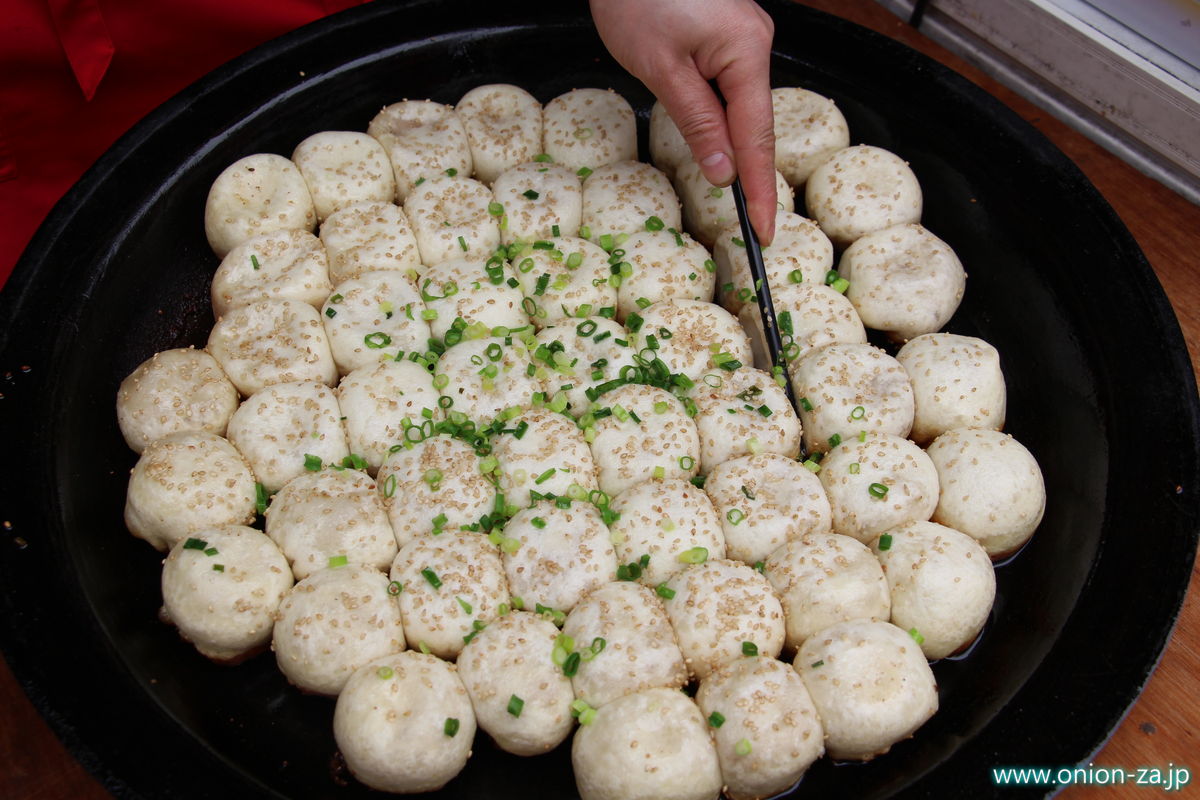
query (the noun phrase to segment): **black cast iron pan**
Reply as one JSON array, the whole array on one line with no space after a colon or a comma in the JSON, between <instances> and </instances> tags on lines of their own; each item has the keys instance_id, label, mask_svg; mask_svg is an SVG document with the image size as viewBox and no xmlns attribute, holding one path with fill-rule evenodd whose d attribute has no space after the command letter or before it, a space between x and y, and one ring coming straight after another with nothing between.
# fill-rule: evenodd
<instances>
[{"instance_id":1,"label":"black cast iron pan","mask_svg":"<svg viewBox=\"0 0 1200 800\"><path fill-rule=\"evenodd\" d=\"M211 665L156 619L160 555L125 532L121 516L127 472L135 460L116 430L114 400L118 382L153 351L204 342L212 321L206 286L217 263L203 236L202 211L209 183L230 162L255 151L288 154L303 137L322 129L363 129L381 105L406 97L453 101L483 82L516 82L545 101L574 86L615 87L645 115L652 98L606 55L581 4L432 2L373 3L294 32L219 70L157 110L111 150L58 205L29 248L0 299L1 433L10 454L0 494L0 600L0 642L16 674L77 756L118 795L133 797L361 797L369 794L336 767L331 729L332 702L291 691L267 655L233 669ZM854 141L882 145L909 160L926 190L925 224L956 248L969 273L967 296L949 330L983 337L999 348L1008 380L1011 432L1034 452L1045 473L1050 501L1042 528L1022 554L999 569L999 599L981 641L966 658L936 664L943 708L916 736L867 766L818 763L793 796L984 796L996 793L989 767L1006 764L1073 764L1094 753L1137 695L1168 639L1188 581L1197 537L1197 400L1184 344L1166 299L1129 233L1078 170L1034 130L964 79L890 40L811 10L773 2L777 31L773 83L805 86L834 98L847 116ZM532 760L502 756L481 734L469 767L439 797L574 797L567 748Z\"/></svg>"}]
</instances>

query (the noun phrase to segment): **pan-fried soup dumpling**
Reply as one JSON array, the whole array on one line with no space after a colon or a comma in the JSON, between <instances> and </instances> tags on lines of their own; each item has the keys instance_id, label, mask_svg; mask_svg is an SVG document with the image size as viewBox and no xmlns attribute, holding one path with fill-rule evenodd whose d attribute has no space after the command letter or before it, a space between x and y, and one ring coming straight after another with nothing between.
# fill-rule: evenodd
<instances>
[{"instance_id":1,"label":"pan-fried soup dumpling","mask_svg":"<svg viewBox=\"0 0 1200 800\"><path fill-rule=\"evenodd\" d=\"M879 562L867 545L849 536L827 532L810 534L789 541L768 556L764 564L764 573L780 597L786 620L786 649L793 653L811 636L836 623L859 619L888 622L891 614L891 598L887 579Z\"/></svg>"},{"instance_id":2,"label":"pan-fried soup dumpling","mask_svg":"<svg viewBox=\"0 0 1200 800\"><path fill-rule=\"evenodd\" d=\"M140 454L151 442L171 433L201 431L224 436L229 420L238 407L237 389L225 374L219 363L207 352L190 348L179 348L159 352L143 362L121 382L117 398L117 417L122 434L131 449Z\"/></svg>"},{"instance_id":3,"label":"pan-fried soup dumpling","mask_svg":"<svg viewBox=\"0 0 1200 800\"><path fill-rule=\"evenodd\" d=\"M575 170L586 166L594 170L611 163L637 159L636 120L632 107L622 96L610 90L585 88L571 90L551 100L543 109L543 151L552 157L553 161Z\"/></svg>"},{"instance_id":4,"label":"pan-fried soup dumpling","mask_svg":"<svg viewBox=\"0 0 1200 800\"><path fill-rule=\"evenodd\" d=\"M715 274L709 252L688 234L663 230L642 230L631 234L613 253L630 266L629 275L622 267L617 318L623 321L629 314L661 300L681 298L707 302L713 297L715 286Z\"/></svg>"},{"instance_id":5,"label":"pan-fried soup dumpling","mask_svg":"<svg viewBox=\"0 0 1200 800\"><path fill-rule=\"evenodd\" d=\"M343 376L355 370L398 357L400 353L425 352L430 338L430 325L420 314L426 308L416 287L399 272L389 271L366 272L359 277L341 282L326 299L322 308L322 316L333 356L339 372Z\"/></svg>"},{"instance_id":6,"label":"pan-fried soup dumpling","mask_svg":"<svg viewBox=\"0 0 1200 800\"><path fill-rule=\"evenodd\" d=\"M652 163L671 179L674 179L675 172L680 164L692 159L692 154L686 141L660 101L656 100L651 109L649 127L649 146Z\"/></svg>"},{"instance_id":7,"label":"pan-fried soup dumpling","mask_svg":"<svg viewBox=\"0 0 1200 800\"><path fill-rule=\"evenodd\" d=\"M750 364L753 356L749 340L741 326L729 312L710 302L677 298L657 302L638 312L640 323L631 314L626 323L628 328L642 337L655 336L658 344L657 357L666 363L672 373L681 373L696 382L709 371L723 372L731 367Z\"/></svg>"},{"instance_id":8,"label":"pan-fried soup dumpling","mask_svg":"<svg viewBox=\"0 0 1200 800\"><path fill-rule=\"evenodd\" d=\"M843 115L831 99L800 87L776 87L771 92L775 124L776 146L776 167L793 186L803 185L816 167L832 154L850 145L849 128Z\"/></svg>"},{"instance_id":9,"label":"pan-fried soup dumpling","mask_svg":"<svg viewBox=\"0 0 1200 800\"><path fill-rule=\"evenodd\" d=\"M387 153L378 141L365 133L352 131L323 131L307 137L294 150L292 158L305 180L313 200L318 222L322 222L337 210L356 203L372 201L391 203L395 197L395 178Z\"/></svg>"},{"instance_id":10,"label":"pan-fried soup dumpling","mask_svg":"<svg viewBox=\"0 0 1200 800\"><path fill-rule=\"evenodd\" d=\"M775 796L793 786L813 762L824 754L824 738L819 716L802 680L791 666L775 658L759 656L743 658L723 665L702 681L695 700L712 728L726 794L734 800L753 800ZM719 726L712 727L711 720L723 719Z\"/></svg>"},{"instance_id":11,"label":"pan-fried soup dumpling","mask_svg":"<svg viewBox=\"0 0 1200 800\"><path fill-rule=\"evenodd\" d=\"M368 470L373 473L381 466L395 446L416 436L408 433L410 426L420 426L440 420L442 416L432 375L422 366L406 358L400 361L387 360L357 369L344 377L336 390L350 450L364 459ZM427 419L424 412L428 409L431 416Z\"/></svg>"},{"instance_id":12,"label":"pan-fried soup dumpling","mask_svg":"<svg viewBox=\"0 0 1200 800\"><path fill-rule=\"evenodd\" d=\"M317 221L313 201L301 172L291 160L275 154L253 154L234 162L219 175L210 188L205 207L205 232L210 245L217 256L223 258L236 246L258 234L293 229L314 231Z\"/></svg>"},{"instance_id":13,"label":"pan-fried soup dumpling","mask_svg":"<svg viewBox=\"0 0 1200 800\"><path fill-rule=\"evenodd\" d=\"M499 221L489 210L493 201L492 192L483 184L470 178L440 175L424 181L410 192L404 204L404 210L415 236L423 264L431 266L457 258L487 259L500 243Z\"/></svg>"},{"instance_id":14,"label":"pan-fried soup dumpling","mask_svg":"<svg viewBox=\"0 0 1200 800\"><path fill-rule=\"evenodd\" d=\"M950 319L958 307L965 291L966 275L961 263L950 246L919 224L911 223L890 227L864 235L853 243L843 254L839 262L839 274L849 282L846 294L867 327L888 333L893 339L904 341L920 335L939 331Z\"/></svg>"},{"instance_id":15,"label":"pan-fried soup dumpling","mask_svg":"<svg viewBox=\"0 0 1200 800\"><path fill-rule=\"evenodd\" d=\"M320 237L325 246L328 258L330 279L336 284L376 271L395 271L413 281L423 271L416 239L406 216L401 208L391 203L369 202L348 206L333 213L321 226Z\"/></svg>"},{"instance_id":16,"label":"pan-fried soup dumpling","mask_svg":"<svg viewBox=\"0 0 1200 800\"><path fill-rule=\"evenodd\" d=\"M416 185L440 175L451 174L467 178L473 173L473 164L468 135L461 119L453 107L427 100L407 100L385 106L369 123L367 133L379 141L388 155L394 172L397 202L403 203Z\"/></svg>"},{"instance_id":17,"label":"pan-fried soup dumpling","mask_svg":"<svg viewBox=\"0 0 1200 800\"><path fill-rule=\"evenodd\" d=\"M857 313L845 296L828 285L821 283L804 282L797 284L789 284L773 290L773 303L780 326L784 357L788 362L789 374L804 355L814 349L836 343L863 344L867 342L866 331ZM771 358L764 341L761 314L757 303L746 303L738 314L738 319L750 336L755 366L765 370L771 367Z\"/></svg>"},{"instance_id":18,"label":"pan-fried soup dumpling","mask_svg":"<svg viewBox=\"0 0 1200 800\"><path fill-rule=\"evenodd\" d=\"M501 240L506 245L520 241L527 242L556 238L554 230L558 229L558 236L573 237L578 234L582 212L582 190L579 176L572 170L562 165L549 162L530 162L517 165L501 173L492 184L495 205L489 208L499 220Z\"/></svg>"},{"instance_id":19,"label":"pan-fried soup dumpling","mask_svg":"<svg viewBox=\"0 0 1200 800\"><path fill-rule=\"evenodd\" d=\"M749 365L730 371L719 369L706 372L689 392L697 410L695 421L700 435L701 449L700 473L708 474L719 465L731 459L746 455L773 452L792 458L799 457L801 438L800 422L785 392L769 374Z\"/></svg>"},{"instance_id":20,"label":"pan-fried soup dumpling","mask_svg":"<svg viewBox=\"0 0 1200 800\"><path fill-rule=\"evenodd\" d=\"M834 759L866 761L887 752L893 744L910 736L936 712L938 705L937 683L920 648L909 634L890 623L858 620L838 623L809 637L797 653L794 666L801 676L818 711L824 727L826 752Z\"/></svg>"},{"instance_id":21,"label":"pan-fried soup dumpling","mask_svg":"<svg viewBox=\"0 0 1200 800\"><path fill-rule=\"evenodd\" d=\"M243 396L249 396L267 386L284 382L315 380L332 386L337 378L337 368L332 356L320 313L311 305L286 300L278 301L269 300L234 309L218 319L209 336L207 349L218 361Z\"/></svg>"},{"instance_id":22,"label":"pan-fried soup dumpling","mask_svg":"<svg viewBox=\"0 0 1200 800\"><path fill-rule=\"evenodd\" d=\"M623 696L597 709L590 724L579 726L572 745L572 763L577 787L582 800L715 800L721 793L722 779L715 749L705 719L694 701L676 689L656 687Z\"/></svg>"},{"instance_id":23,"label":"pan-fried soup dumpling","mask_svg":"<svg viewBox=\"0 0 1200 800\"><path fill-rule=\"evenodd\" d=\"M818 166L811 174L805 188L807 210L837 247L844 247L866 234L899 224L920 222L923 206L923 196L916 176L905 161L891 151L868 145L855 145L836 152Z\"/></svg>"},{"instance_id":24,"label":"pan-fried soup dumpling","mask_svg":"<svg viewBox=\"0 0 1200 800\"><path fill-rule=\"evenodd\" d=\"M942 434L928 448L927 453L936 469L941 488L941 495L932 520L970 535L981 543L994 560L1015 553L1033 535L1045 512L1046 492L1044 480L1037 461L1027 448L1010 435L993 430L955 429Z\"/></svg>"},{"instance_id":25,"label":"pan-fried soup dumpling","mask_svg":"<svg viewBox=\"0 0 1200 800\"><path fill-rule=\"evenodd\" d=\"M274 627L272 645L278 666L290 683L307 692L336 696L358 668L378 658L404 650L406 643L400 611L390 590L388 578L375 568L341 563L342 558L335 556L323 567L298 582L281 602Z\"/></svg>"},{"instance_id":26,"label":"pan-fried soup dumpling","mask_svg":"<svg viewBox=\"0 0 1200 800\"><path fill-rule=\"evenodd\" d=\"M198 530L232 524L248 524L254 520L257 498L254 475L244 457L224 438L205 432L180 432L167 435L146 447L132 470L128 485L124 517L126 526L133 535L164 551Z\"/></svg>"},{"instance_id":27,"label":"pan-fried soup dumpling","mask_svg":"<svg viewBox=\"0 0 1200 800\"><path fill-rule=\"evenodd\" d=\"M501 173L515 165L531 161L541 152L543 127L541 103L526 90L510 84L490 84L476 87L465 93L456 106L456 110L463 123L470 145L474 169L474 178L491 185Z\"/></svg>"},{"instance_id":28,"label":"pan-fried soup dumpling","mask_svg":"<svg viewBox=\"0 0 1200 800\"><path fill-rule=\"evenodd\" d=\"M265 388L245 400L230 421L228 435L230 441L248 461L258 481L270 492L276 491L317 463L340 464L350 453L341 421L342 414L335 390L315 380L275 384Z\"/></svg>"},{"instance_id":29,"label":"pan-fried soup dumpling","mask_svg":"<svg viewBox=\"0 0 1200 800\"><path fill-rule=\"evenodd\" d=\"M502 556L510 590L514 595L523 599L528 609L539 604L563 612L568 612L593 589L615 578L617 564L608 529L597 507L586 501L574 501L564 507L551 500L540 500L510 518L503 530Z\"/></svg>"},{"instance_id":30,"label":"pan-fried soup dumpling","mask_svg":"<svg viewBox=\"0 0 1200 800\"><path fill-rule=\"evenodd\" d=\"M915 521L893 529L875 539L871 545L886 574L891 594L891 621L903 630L916 630L920 635L919 645L927 659L934 660L949 656L966 648L975 640L990 615L996 592L994 569L986 551L976 540L958 531L933 522Z\"/></svg>"},{"instance_id":31,"label":"pan-fried soup dumpling","mask_svg":"<svg viewBox=\"0 0 1200 800\"><path fill-rule=\"evenodd\" d=\"M662 221L664 230L678 230L682 227L679 201L667 177L651 165L635 161L619 161L597 169L583 181L582 206L582 224L586 227L592 241L603 246L610 251L622 246L622 235L645 230L648 218L655 217Z\"/></svg>"},{"instance_id":32,"label":"pan-fried soup dumpling","mask_svg":"<svg viewBox=\"0 0 1200 800\"><path fill-rule=\"evenodd\" d=\"M603 249L589 241L574 236L536 241L512 256L512 265L524 296L522 306L539 329L559 323L580 324L573 318L590 316L605 308L616 308L618 291L609 284L610 271L609 256Z\"/></svg>"},{"instance_id":33,"label":"pan-fried soup dumpling","mask_svg":"<svg viewBox=\"0 0 1200 800\"><path fill-rule=\"evenodd\" d=\"M947 431L959 428L1002 429L1006 418L1007 393L998 350L982 339L950 333L932 333L916 337L902 347L896 357L909 374L914 390L915 414L911 437L918 443L924 445Z\"/></svg>"},{"instance_id":34,"label":"pan-fried soup dumpling","mask_svg":"<svg viewBox=\"0 0 1200 800\"><path fill-rule=\"evenodd\" d=\"M834 531L867 543L891 528L914 520L924 521L930 518L938 504L939 492L938 473L929 455L911 441L899 436L883 433L868 433L860 439L855 437L830 450L821 462L819 476L830 501Z\"/></svg>"},{"instance_id":35,"label":"pan-fried soup dumpling","mask_svg":"<svg viewBox=\"0 0 1200 800\"><path fill-rule=\"evenodd\" d=\"M787 542L811 534L828 533L831 529L831 512L828 499L818 477L792 458L774 452L764 452L757 455L744 455L718 464L708 475L704 488L711 499L721 521L729 557L751 564L761 562Z\"/></svg>"},{"instance_id":36,"label":"pan-fried soup dumpling","mask_svg":"<svg viewBox=\"0 0 1200 800\"><path fill-rule=\"evenodd\" d=\"M660 388L639 384L627 384L599 396L590 413L595 414L598 408L609 409L610 413L595 420L590 429L592 452L597 467L600 489L613 496L651 477L689 479L699 473L699 436L695 423L675 396Z\"/></svg>"},{"instance_id":37,"label":"pan-fried soup dumpling","mask_svg":"<svg viewBox=\"0 0 1200 800\"><path fill-rule=\"evenodd\" d=\"M329 565L331 559L344 556L348 564L368 566L383 571L391 565L397 551L397 543L374 480L362 470L344 468L327 468L305 473L290 481L273 497L265 513L267 534L275 541L290 563L294 575L301 580Z\"/></svg>"},{"instance_id":38,"label":"pan-fried soup dumpling","mask_svg":"<svg viewBox=\"0 0 1200 800\"><path fill-rule=\"evenodd\" d=\"M494 509L495 487L480 470L480 458L472 447L459 439L440 434L428 437L409 447L399 446L379 470L377 483L396 538L401 547L414 538L478 523L481 517Z\"/></svg>"},{"instance_id":39,"label":"pan-fried soup dumpling","mask_svg":"<svg viewBox=\"0 0 1200 800\"><path fill-rule=\"evenodd\" d=\"M263 300L291 300L319 307L331 291L326 251L320 239L307 231L289 230L260 234L235 247L222 261L212 279L210 292L214 313L218 317L237 307Z\"/></svg>"},{"instance_id":40,"label":"pan-fried soup dumpling","mask_svg":"<svg viewBox=\"0 0 1200 800\"><path fill-rule=\"evenodd\" d=\"M574 697L570 680L552 658L560 632L554 623L528 611L514 611L497 619L475 635L463 649L458 659L458 670L474 706L479 726L492 737L501 749L519 755L537 755L551 751L569 735L574 723L570 708Z\"/></svg>"},{"instance_id":41,"label":"pan-fried soup dumpling","mask_svg":"<svg viewBox=\"0 0 1200 800\"><path fill-rule=\"evenodd\" d=\"M408 541L396 556L390 570L391 590L397 599L409 645L451 660L455 659L475 632L501 614L511 596L498 549L486 536L476 532L450 529L431 536L421 536Z\"/></svg>"},{"instance_id":42,"label":"pan-fried soup dumpling","mask_svg":"<svg viewBox=\"0 0 1200 800\"><path fill-rule=\"evenodd\" d=\"M352 775L365 785L381 791L399 793L430 792L441 788L461 771L469 758L477 729L472 703L453 664L432 656L409 650L383 657L358 669L338 696L333 718L334 739Z\"/></svg>"},{"instance_id":43,"label":"pan-fried soup dumpling","mask_svg":"<svg viewBox=\"0 0 1200 800\"><path fill-rule=\"evenodd\" d=\"M833 263L833 245L815 222L792 212L780 210L776 216L775 236L771 244L762 250L767 279L774 299L782 289L804 282L821 285ZM716 282L720 289L719 302L732 313L737 314L747 304L757 312L756 292L749 268L748 256L740 225L735 221L719 233L713 248L713 258L717 269Z\"/></svg>"},{"instance_id":44,"label":"pan-fried soup dumpling","mask_svg":"<svg viewBox=\"0 0 1200 800\"><path fill-rule=\"evenodd\" d=\"M260 651L270 642L274 616L282 599L293 584L293 577L282 554L268 537L255 529L239 525L199 529L175 543L164 562L161 583L163 599L162 616L177 628L182 637L193 644L200 653L218 662L237 662Z\"/></svg>"},{"instance_id":45,"label":"pan-fried soup dumpling","mask_svg":"<svg viewBox=\"0 0 1200 800\"><path fill-rule=\"evenodd\" d=\"M685 229L704 245L711 248L722 231L739 221L731 189L713 186L705 177L698 162L688 161L678 167L674 180L676 191L683 206L683 224ZM795 203L793 193L783 175L776 171L777 210L795 212Z\"/></svg>"}]
</instances>

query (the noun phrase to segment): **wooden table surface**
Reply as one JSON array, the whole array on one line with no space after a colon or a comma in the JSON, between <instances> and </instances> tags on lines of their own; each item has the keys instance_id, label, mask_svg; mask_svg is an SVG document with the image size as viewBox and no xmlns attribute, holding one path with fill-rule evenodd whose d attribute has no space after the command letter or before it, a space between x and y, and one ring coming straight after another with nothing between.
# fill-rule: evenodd
<instances>
[{"instance_id":1,"label":"wooden table surface","mask_svg":"<svg viewBox=\"0 0 1200 800\"><path fill-rule=\"evenodd\" d=\"M1142 174L938 46L870 0L809 0L806 4L846 18L894 38L954 68L1001 99L1036 126L1077 163L1118 213L1142 248L1172 302L1184 332L1195 370L1200 347L1200 209ZM1200 669L1200 606L1195 589L1197 572L1194 565L1192 584L1176 629L1160 665L1142 695L1109 742L1092 760L1096 765L1125 767L1183 765L1200 770L1200 757L1196 757L1200 707L1195 696ZM0 662L0 798L27 800L99 800L110 796L66 751L26 697L4 663ZM1073 800L1098 797L1152 797L1158 789L1127 787L1115 789L1072 787L1059 796Z\"/></svg>"}]
</instances>

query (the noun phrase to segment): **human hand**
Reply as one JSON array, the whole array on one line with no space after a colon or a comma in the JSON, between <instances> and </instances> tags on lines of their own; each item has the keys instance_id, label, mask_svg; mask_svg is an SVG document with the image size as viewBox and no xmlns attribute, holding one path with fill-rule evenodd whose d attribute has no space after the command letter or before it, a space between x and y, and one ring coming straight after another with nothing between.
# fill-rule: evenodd
<instances>
[{"instance_id":1,"label":"human hand","mask_svg":"<svg viewBox=\"0 0 1200 800\"><path fill-rule=\"evenodd\" d=\"M773 114L769 78L770 54L774 28L770 16L751 0L590 0L592 16L603 42L617 61L656 95L678 127L709 182L724 187L740 175L752 224L764 246L773 238L777 199L775 178ZM707 81L715 79L728 104L725 109Z\"/></svg>"}]
</instances>

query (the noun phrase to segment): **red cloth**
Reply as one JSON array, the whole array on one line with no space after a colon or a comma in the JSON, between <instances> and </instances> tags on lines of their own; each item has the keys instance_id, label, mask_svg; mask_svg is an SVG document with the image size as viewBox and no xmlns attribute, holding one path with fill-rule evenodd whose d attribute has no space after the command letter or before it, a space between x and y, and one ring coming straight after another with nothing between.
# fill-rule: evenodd
<instances>
[{"instance_id":1,"label":"red cloth","mask_svg":"<svg viewBox=\"0 0 1200 800\"><path fill-rule=\"evenodd\" d=\"M116 139L151 110L216 67L266 41L329 14L366 1L357 0L7 0L0 22L0 145L0 286L7 279L18 257L51 207Z\"/></svg>"}]
</instances>

